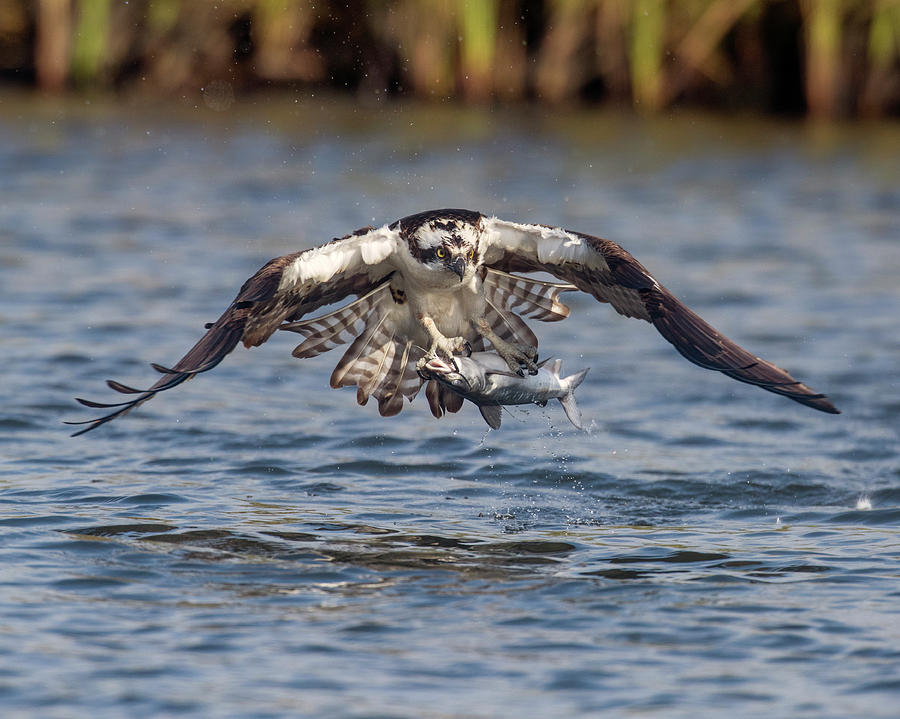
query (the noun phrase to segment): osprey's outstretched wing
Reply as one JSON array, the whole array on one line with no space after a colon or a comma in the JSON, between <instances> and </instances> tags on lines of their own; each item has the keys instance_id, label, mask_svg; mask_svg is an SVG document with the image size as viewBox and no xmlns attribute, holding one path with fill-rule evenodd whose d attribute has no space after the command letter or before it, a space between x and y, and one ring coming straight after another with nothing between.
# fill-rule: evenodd
<instances>
[{"instance_id":1,"label":"osprey's outstretched wing","mask_svg":"<svg viewBox=\"0 0 900 719\"><path fill-rule=\"evenodd\" d=\"M338 301L350 295L362 295L376 287L393 272L390 257L400 248L400 234L386 226L378 229L366 228L322 246L272 259L243 284L236 298L217 321L207 326L207 333L171 369L154 364L154 368L165 376L144 391L110 380L106 383L116 391L134 397L122 403L102 403L78 398L79 402L87 407L113 410L104 416L91 420L67 423L86 425L72 436L80 435L124 414L161 392L172 388L216 366L241 342L247 347L260 345L272 335L283 321L293 321L318 308Z\"/></svg>"},{"instance_id":2,"label":"osprey's outstretched wing","mask_svg":"<svg viewBox=\"0 0 900 719\"><path fill-rule=\"evenodd\" d=\"M516 223L493 218L486 218L482 252L484 265L507 272L544 271L574 285L579 289L610 305L620 314L649 321L688 360L702 367L718 371L736 379L784 396L823 412L840 413L827 398L798 381L785 371L745 350L721 334L682 303L652 277L648 271L626 251L614 242L584 234L540 225Z\"/></svg>"}]
</instances>

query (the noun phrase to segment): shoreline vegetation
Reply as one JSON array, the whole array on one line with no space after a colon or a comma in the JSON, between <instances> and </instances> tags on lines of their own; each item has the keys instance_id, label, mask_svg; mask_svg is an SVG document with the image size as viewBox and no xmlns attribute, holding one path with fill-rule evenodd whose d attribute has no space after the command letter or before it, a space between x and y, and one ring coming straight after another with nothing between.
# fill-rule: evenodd
<instances>
[{"instance_id":1,"label":"shoreline vegetation","mask_svg":"<svg viewBox=\"0 0 900 719\"><path fill-rule=\"evenodd\" d=\"M358 0L129 0L0 0L0 84L56 92L198 96L227 106L236 94L262 90L330 89L367 97L409 97L476 104L528 101L549 105L598 104L629 107L650 115L676 106L831 118L900 116L900 0Z\"/></svg>"}]
</instances>

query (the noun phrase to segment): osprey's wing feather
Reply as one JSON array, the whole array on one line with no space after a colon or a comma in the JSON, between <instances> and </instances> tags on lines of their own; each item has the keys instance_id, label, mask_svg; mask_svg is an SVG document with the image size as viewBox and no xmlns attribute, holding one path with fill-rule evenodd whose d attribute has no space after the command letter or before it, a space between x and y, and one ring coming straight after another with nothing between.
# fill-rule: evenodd
<instances>
[{"instance_id":1,"label":"osprey's wing feather","mask_svg":"<svg viewBox=\"0 0 900 719\"><path fill-rule=\"evenodd\" d=\"M384 303L392 303L389 280L351 303L325 315L281 324L278 329L302 334L306 339L293 350L292 355L297 358L307 358L316 356L355 339L359 334L358 327L367 325L374 313L381 314Z\"/></svg>"},{"instance_id":2,"label":"osprey's wing feather","mask_svg":"<svg viewBox=\"0 0 900 719\"><path fill-rule=\"evenodd\" d=\"M485 268L483 285L486 298L496 306L523 316L547 322L564 320L569 314L571 309L559 300L559 295L563 292L573 291L579 289L573 285L547 282L517 276L489 268Z\"/></svg>"},{"instance_id":3,"label":"osprey's wing feather","mask_svg":"<svg viewBox=\"0 0 900 719\"><path fill-rule=\"evenodd\" d=\"M351 295L363 295L379 285L394 271L390 258L401 246L400 233L385 226L378 229L366 228L318 247L272 259L243 284L235 299L215 323L209 324L207 333L171 368L154 366L166 375L146 390L138 390L111 380L107 384L118 392L136 396L122 403L102 403L78 399L86 407L113 409L109 414L95 419L67 424L87 425L72 435L80 435L130 411L159 393L172 388L217 365L241 342L247 347L258 346L267 340L284 321L295 321L307 313Z\"/></svg>"},{"instance_id":4,"label":"osprey's wing feather","mask_svg":"<svg viewBox=\"0 0 900 719\"><path fill-rule=\"evenodd\" d=\"M815 409L830 413L839 412L826 397L796 380L784 370L752 354L721 334L671 294L636 260L616 243L581 233L539 225L512 222L486 217L482 250L483 262L487 267L507 272L545 271L610 305L619 313L650 322L688 360L704 368L719 371L733 378L787 397Z\"/></svg>"},{"instance_id":5,"label":"osprey's wing feather","mask_svg":"<svg viewBox=\"0 0 900 719\"><path fill-rule=\"evenodd\" d=\"M413 399L423 383L416 370L416 363L425 351L404 336L396 336L396 323L391 314L396 305L391 292L390 281L386 281L358 299L326 315L281 324L278 329L300 333L307 338L291 353L298 358L312 357L348 342L353 342L335 368L331 378L331 386L335 388L350 385L358 385L357 399L360 404L366 404L371 394L378 400L379 412L384 416L394 416L402 410L403 398Z\"/></svg>"},{"instance_id":6,"label":"osprey's wing feather","mask_svg":"<svg viewBox=\"0 0 900 719\"><path fill-rule=\"evenodd\" d=\"M559 321L568 317L570 311L568 306L559 301L559 294L577 289L574 285L546 282L512 275L495 269L485 268L483 286L486 304L485 318L493 331L504 341L538 347L538 339L519 315L545 321Z\"/></svg>"}]
</instances>

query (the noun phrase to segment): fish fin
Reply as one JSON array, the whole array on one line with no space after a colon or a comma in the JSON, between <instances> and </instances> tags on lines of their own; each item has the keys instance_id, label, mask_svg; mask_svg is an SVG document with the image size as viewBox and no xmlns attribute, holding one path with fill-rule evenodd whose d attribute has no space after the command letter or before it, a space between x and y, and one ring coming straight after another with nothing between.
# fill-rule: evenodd
<instances>
[{"instance_id":1,"label":"fish fin","mask_svg":"<svg viewBox=\"0 0 900 719\"><path fill-rule=\"evenodd\" d=\"M561 369L562 361L561 359L554 360L549 369L552 374L560 378L560 373Z\"/></svg>"},{"instance_id":2,"label":"fish fin","mask_svg":"<svg viewBox=\"0 0 900 719\"><path fill-rule=\"evenodd\" d=\"M589 370L589 367L581 371L563 379L562 381L568 388L567 394L559 400L570 422L579 430L584 430L581 413L575 400L574 391L583 381Z\"/></svg>"},{"instance_id":3,"label":"fish fin","mask_svg":"<svg viewBox=\"0 0 900 719\"><path fill-rule=\"evenodd\" d=\"M490 427L496 430L501 427L502 415L502 409L500 405L479 405L479 409L483 418Z\"/></svg>"},{"instance_id":4,"label":"fish fin","mask_svg":"<svg viewBox=\"0 0 900 719\"><path fill-rule=\"evenodd\" d=\"M576 403L574 393L570 392L560 399L559 400L569 420L579 431L584 429L582 422L581 413Z\"/></svg>"}]
</instances>

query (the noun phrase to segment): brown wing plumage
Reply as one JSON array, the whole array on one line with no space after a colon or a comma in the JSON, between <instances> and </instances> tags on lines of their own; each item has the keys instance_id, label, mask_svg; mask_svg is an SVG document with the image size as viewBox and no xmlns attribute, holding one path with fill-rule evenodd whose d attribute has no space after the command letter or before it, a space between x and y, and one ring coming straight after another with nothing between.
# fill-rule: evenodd
<instances>
[{"instance_id":1,"label":"brown wing plumage","mask_svg":"<svg viewBox=\"0 0 900 719\"><path fill-rule=\"evenodd\" d=\"M233 302L215 322L208 325L206 334L170 369L157 364L151 366L165 375L145 391L111 380L106 381L111 389L134 398L118 403L104 403L78 398L78 402L87 407L113 410L102 417L68 424L85 426L72 435L81 435L125 414L162 392L177 386L198 374L214 368L241 342L247 347L258 346L267 340L284 321L293 321L314 310L354 294L361 295L376 287L391 274L392 268L386 260L397 247L397 235L385 229L366 228L322 246L272 259L244 283Z\"/></svg>"},{"instance_id":2,"label":"brown wing plumage","mask_svg":"<svg viewBox=\"0 0 900 719\"><path fill-rule=\"evenodd\" d=\"M574 285L579 289L612 306L618 313L650 322L688 360L702 367L718 371L740 381L752 384L823 412L840 413L826 397L796 380L784 370L750 353L717 331L657 282L639 262L616 243L588 235L545 226L515 223L492 218L486 220L484 263L489 267L508 272L544 271Z\"/></svg>"}]
</instances>

